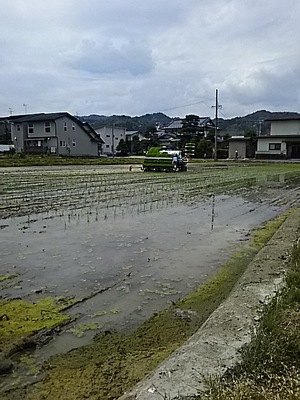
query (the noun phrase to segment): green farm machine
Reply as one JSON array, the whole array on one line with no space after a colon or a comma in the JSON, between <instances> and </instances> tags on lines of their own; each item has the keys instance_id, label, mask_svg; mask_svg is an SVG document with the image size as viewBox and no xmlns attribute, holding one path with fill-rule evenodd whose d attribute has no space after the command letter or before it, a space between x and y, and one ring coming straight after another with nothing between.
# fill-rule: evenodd
<instances>
[{"instance_id":1,"label":"green farm machine","mask_svg":"<svg viewBox=\"0 0 300 400\"><path fill-rule=\"evenodd\" d=\"M158 150L155 148L151 148L148 152L144 160L143 165L143 170L146 172L150 171L159 172L183 172L187 171L187 161L181 156L181 151L177 150Z\"/></svg>"}]
</instances>

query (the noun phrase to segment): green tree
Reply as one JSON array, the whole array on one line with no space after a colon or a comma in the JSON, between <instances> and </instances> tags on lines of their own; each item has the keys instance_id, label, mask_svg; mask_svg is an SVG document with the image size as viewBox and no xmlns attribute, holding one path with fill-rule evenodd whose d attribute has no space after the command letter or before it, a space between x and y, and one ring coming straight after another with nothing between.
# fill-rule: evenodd
<instances>
[{"instance_id":1,"label":"green tree","mask_svg":"<svg viewBox=\"0 0 300 400\"><path fill-rule=\"evenodd\" d=\"M195 136L198 134L199 130L199 125L200 117L196 115L190 114L191 115L186 115L184 119L182 121L182 125L181 132L190 136Z\"/></svg>"},{"instance_id":2,"label":"green tree","mask_svg":"<svg viewBox=\"0 0 300 400\"><path fill-rule=\"evenodd\" d=\"M196 115L192 114L188 115L186 115L184 119L182 121L182 127L180 133L180 148L183 149L187 143L192 142L192 139L198 136L200 133L199 125L200 117Z\"/></svg>"},{"instance_id":3,"label":"green tree","mask_svg":"<svg viewBox=\"0 0 300 400\"><path fill-rule=\"evenodd\" d=\"M120 152L121 155L127 155L128 153L128 147L124 139L121 139L118 144L116 148L117 151Z\"/></svg>"},{"instance_id":4,"label":"green tree","mask_svg":"<svg viewBox=\"0 0 300 400\"><path fill-rule=\"evenodd\" d=\"M203 158L210 158L212 157L213 145L211 141L204 138L200 139L196 146L196 150L195 153L196 157Z\"/></svg>"},{"instance_id":5,"label":"green tree","mask_svg":"<svg viewBox=\"0 0 300 400\"><path fill-rule=\"evenodd\" d=\"M134 135L132 138L131 149L131 153L136 155L140 155L143 154L143 149L141 141L139 139L138 135Z\"/></svg>"},{"instance_id":6,"label":"green tree","mask_svg":"<svg viewBox=\"0 0 300 400\"><path fill-rule=\"evenodd\" d=\"M148 138L152 138L156 133L157 135L157 129L155 125L148 125L145 130L145 137Z\"/></svg>"}]
</instances>

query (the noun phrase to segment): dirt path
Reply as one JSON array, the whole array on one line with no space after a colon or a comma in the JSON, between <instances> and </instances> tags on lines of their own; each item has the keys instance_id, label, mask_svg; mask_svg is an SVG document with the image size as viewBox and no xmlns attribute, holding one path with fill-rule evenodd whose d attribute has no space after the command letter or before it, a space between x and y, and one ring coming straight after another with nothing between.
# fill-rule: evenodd
<instances>
[{"instance_id":1,"label":"dirt path","mask_svg":"<svg viewBox=\"0 0 300 400\"><path fill-rule=\"evenodd\" d=\"M162 398L175 399L179 396L183 397L196 395L197 391L204 388L204 377L210 375L223 375L226 370L240 360L240 350L243 345L249 342L254 329L259 320L259 313L262 308L274 295L282 284L293 244L299 236L300 209L296 209L282 225L266 246L262 249L251 263L228 299L217 309L200 329L188 340L186 344L173 353L171 357L162 363L160 367L128 393L122 396L119 400L158 400Z\"/></svg>"}]
</instances>

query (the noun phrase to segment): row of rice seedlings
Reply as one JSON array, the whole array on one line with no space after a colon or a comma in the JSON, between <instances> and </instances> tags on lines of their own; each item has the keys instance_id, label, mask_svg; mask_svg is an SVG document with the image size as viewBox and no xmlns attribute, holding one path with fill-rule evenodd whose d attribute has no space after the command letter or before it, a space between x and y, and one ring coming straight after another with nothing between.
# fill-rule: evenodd
<instances>
[{"instance_id":1,"label":"row of rice seedlings","mask_svg":"<svg viewBox=\"0 0 300 400\"><path fill-rule=\"evenodd\" d=\"M208 189L213 190L217 188L234 187L242 185L254 184L254 180L266 176L265 172L259 171L255 168L242 171L234 170L229 171L219 170L210 172L174 175L164 174L162 178L157 179L157 173L150 177L146 175L147 184L143 183L143 178L138 174L128 177L129 174L116 174L113 179L111 175L84 174L77 175L73 174L71 180L69 175L55 175L45 176L42 185L35 185L33 190L29 193L20 193L13 196L1 196L1 203L10 206L14 206L21 213L26 211L30 212L30 201L32 201L32 208L40 210L48 210L52 207L69 207L77 203L77 207L90 207L95 201L97 205L103 202L108 206L120 206L120 202L133 202L129 200L142 196L144 203L155 201L159 198L163 199L171 195L175 187L181 199L193 198L201 194ZM272 171L267 171L270 176L278 174L278 170ZM23 175L22 178L25 188L28 177ZM30 181L34 178L32 173Z\"/></svg>"}]
</instances>

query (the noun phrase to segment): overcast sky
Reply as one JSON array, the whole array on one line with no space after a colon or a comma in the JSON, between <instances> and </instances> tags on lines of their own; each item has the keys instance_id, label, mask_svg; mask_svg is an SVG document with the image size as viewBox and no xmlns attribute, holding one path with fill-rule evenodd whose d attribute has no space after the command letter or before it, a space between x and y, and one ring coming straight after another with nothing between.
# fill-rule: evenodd
<instances>
[{"instance_id":1,"label":"overcast sky","mask_svg":"<svg viewBox=\"0 0 300 400\"><path fill-rule=\"evenodd\" d=\"M170 116L183 116L191 113L214 117L215 89L219 89L220 116L227 118L245 115L261 109L273 111L300 111L300 0L76 0L0 0L1 12L0 35L0 115L41 112L67 111L73 114L86 115L94 113L108 115L116 114L139 115L161 111Z\"/></svg>"}]
</instances>

